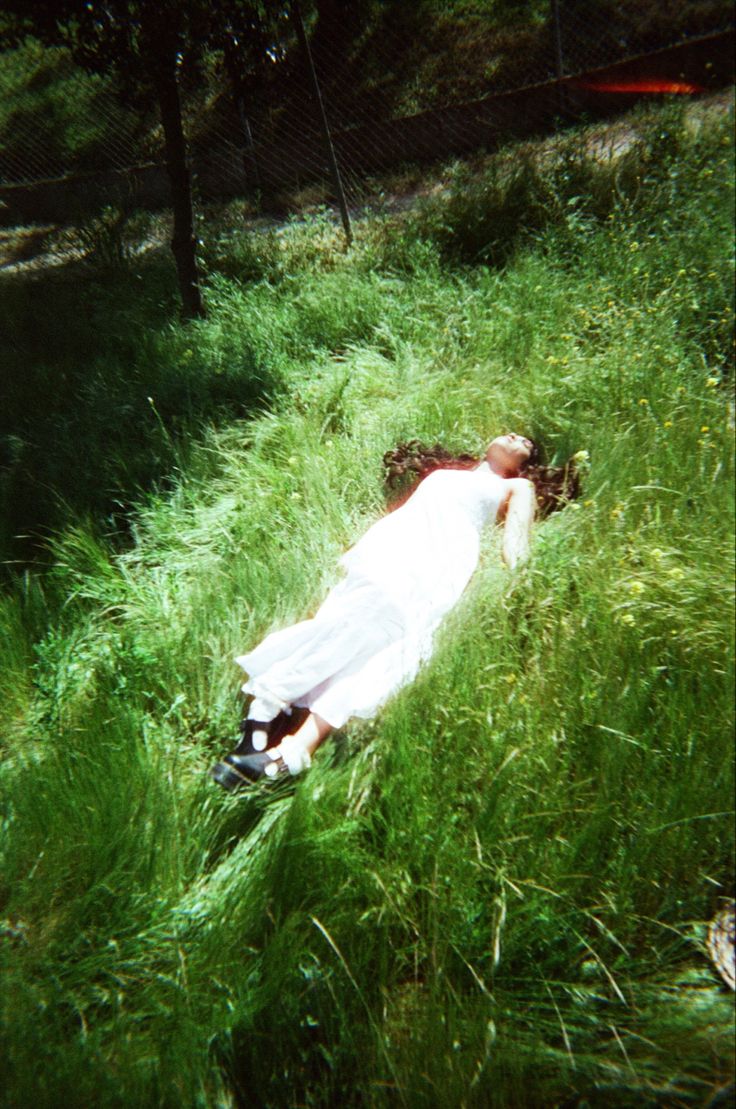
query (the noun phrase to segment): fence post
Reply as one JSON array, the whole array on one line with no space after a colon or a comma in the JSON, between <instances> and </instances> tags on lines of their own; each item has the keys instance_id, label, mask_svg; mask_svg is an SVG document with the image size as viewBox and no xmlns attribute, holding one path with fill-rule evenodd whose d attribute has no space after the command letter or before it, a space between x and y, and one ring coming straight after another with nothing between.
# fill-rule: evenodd
<instances>
[{"instance_id":1,"label":"fence post","mask_svg":"<svg viewBox=\"0 0 736 1109\"><path fill-rule=\"evenodd\" d=\"M557 95L558 112L561 117L565 111L564 91L562 83L564 75L560 13L559 8L559 0L551 0L552 17L554 40L555 68L557 83Z\"/></svg>"},{"instance_id":2,"label":"fence post","mask_svg":"<svg viewBox=\"0 0 736 1109\"><path fill-rule=\"evenodd\" d=\"M237 94L236 102L239 120L242 132L245 139L247 153L250 157L256 188L261 193L261 182L258 162L250 124L246 114L242 95ZM244 158L244 168L247 175L247 155Z\"/></svg>"},{"instance_id":3,"label":"fence post","mask_svg":"<svg viewBox=\"0 0 736 1109\"><path fill-rule=\"evenodd\" d=\"M302 17L299 0L292 0L292 6L295 17L295 24L300 44L305 54L314 92L318 105L322 129L334 186L341 214L342 222L348 244L352 243L352 232L347 205L328 122L307 36Z\"/></svg>"}]
</instances>

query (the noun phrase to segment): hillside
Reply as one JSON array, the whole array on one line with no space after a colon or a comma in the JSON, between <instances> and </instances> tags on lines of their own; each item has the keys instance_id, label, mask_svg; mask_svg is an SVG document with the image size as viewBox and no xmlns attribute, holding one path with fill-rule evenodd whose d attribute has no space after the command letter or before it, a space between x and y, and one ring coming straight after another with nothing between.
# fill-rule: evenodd
<instances>
[{"instance_id":1,"label":"hillside","mask_svg":"<svg viewBox=\"0 0 736 1109\"><path fill-rule=\"evenodd\" d=\"M317 0L302 4L315 65L331 125L337 130L472 101L500 92L554 79L560 73L574 75L733 27L733 10L724 0L690 0L665 7L650 0L600 0L582 5L573 0L555 6L548 0L520 3L509 0L414 0L410 5L400 0ZM162 160L162 130L151 88L120 76L89 74L75 64L67 49L44 47L31 36L15 45L10 16L0 15L0 183L31 181L74 173L105 172ZM310 79L287 5L279 13L234 24L229 50L209 49L203 58L182 65L179 76L184 117L190 149L203 177L213 168L226 175L228 160L242 158L244 145L266 161L271 142L310 149L310 177L326 175ZM355 151L347 137L340 153L347 177L356 162L366 162L366 150ZM256 182L256 192L268 191L267 182ZM697 79L712 87L706 72Z\"/></svg>"},{"instance_id":2,"label":"hillside","mask_svg":"<svg viewBox=\"0 0 736 1109\"><path fill-rule=\"evenodd\" d=\"M37 511L29 490L48 488L57 510L42 559L11 572L0 607L3 825L2 834L3 1082L8 1105L309 1106L700 1106L733 1077L733 999L705 956L706 923L733 892L732 628L733 550L733 109L689 123L679 105L630 116L628 150L616 161L594 156L586 136L572 135L550 161L520 146L509 159L455 167L441 190L404 215L365 218L350 252L325 213L258 237L225 230L207 252L207 321L173 324L171 276L156 256L4 288L3 329L12 336L14 455L2 470L8 518ZM206 773L233 741L240 709L234 656L271 629L310 613L336 576L338 555L385 509L381 456L408 437L474 451L507 427L534 435L550 461L588 452L582 498L536 527L532 562L508 575L489 535L478 574L442 629L431 664L372 721L351 723L320 752L310 773L281 789L222 794Z\"/></svg>"}]
</instances>

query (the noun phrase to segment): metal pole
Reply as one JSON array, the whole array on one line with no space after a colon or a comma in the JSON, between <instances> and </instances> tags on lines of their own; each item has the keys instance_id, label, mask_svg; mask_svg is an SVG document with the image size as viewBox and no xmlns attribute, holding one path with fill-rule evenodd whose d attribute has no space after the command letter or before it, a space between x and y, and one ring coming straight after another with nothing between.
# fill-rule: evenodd
<instances>
[{"instance_id":1,"label":"metal pole","mask_svg":"<svg viewBox=\"0 0 736 1109\"><path fill-rule=\"evenodd\" d=\"M324 140L327 151L334 188L336 193L341 214L342 222L348 244L352 243L352 232L347 205L328 122L307 36L302 17L299 0L292 0L292 6L295 17L296 29L299 40L306 57L315 96L318 104Z\"/></svg>"},{"instance_id":2,"label":"metal pole","mask_svg":"<svg viewBox=\"0 0 736 1109\"><path fill-rule=\"evenodd\" d=\"M561 25L559 7L559 0L551 0L552 17L554 36L555 64L555 68L557 83L557 91L558 111L561 117L564 112L564 94L562 82L564 75L562 46Z\"/></svg>"},{"instance_id":3,"label":"metal pole","mask_svg":"<svg viewBox=\"0 0 736 1109\"><path fill-rule=\"evenodd\" d=\"M250 156L255 182L256 188L260 193L261 189L261 182L258 163L255 150L250 124L246 114L242 96L237 95L237 109L242 132L246 142L246 148Z\"/></svg>"}]
</instances>

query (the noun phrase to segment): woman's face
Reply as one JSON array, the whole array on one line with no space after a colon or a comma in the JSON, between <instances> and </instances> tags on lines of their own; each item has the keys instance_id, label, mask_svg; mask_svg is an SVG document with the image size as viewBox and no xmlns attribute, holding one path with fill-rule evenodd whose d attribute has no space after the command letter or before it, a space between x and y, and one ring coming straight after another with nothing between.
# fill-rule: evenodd
<instances>
[{"instance_id":1,"label":"woman's face","mask_svg":"<svg viewBox=\"0 0 736 1109\"><path fill-rule=\"evenodd\" d=\"M494 439L488 448L486 454L486 462L496 472L505 477L513 477L519 474L532 455L533 447L531 440L515 433L508 433Z\"/></svg>"}]
</instances>

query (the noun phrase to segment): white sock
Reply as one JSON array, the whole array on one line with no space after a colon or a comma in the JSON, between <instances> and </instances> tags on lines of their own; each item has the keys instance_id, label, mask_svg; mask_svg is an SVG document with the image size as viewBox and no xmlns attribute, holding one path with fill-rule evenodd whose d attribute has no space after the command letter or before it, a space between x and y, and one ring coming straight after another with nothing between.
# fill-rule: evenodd
<instances>
[{"instance_id":1,"label":"white sock","mask_svg":"<svg viewBox=\"0 0 736 1109\"><path fill-rule=\"evenodd\" d=\"M311 765L311 756L306 746L293 736L286 736L281 744L279 752L291 775L296 775L309 769Z\"/></svg>"}]
</instances>

